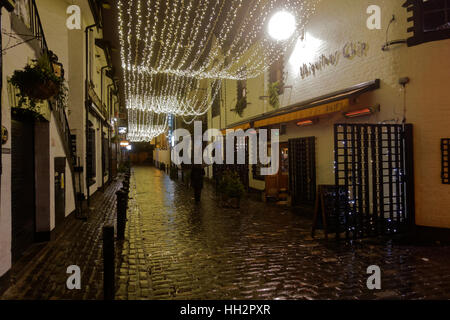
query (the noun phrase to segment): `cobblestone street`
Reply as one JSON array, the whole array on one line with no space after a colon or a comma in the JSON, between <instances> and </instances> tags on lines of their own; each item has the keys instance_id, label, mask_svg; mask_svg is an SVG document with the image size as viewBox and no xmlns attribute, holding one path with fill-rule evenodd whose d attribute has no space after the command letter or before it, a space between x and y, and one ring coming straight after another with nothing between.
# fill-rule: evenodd
<instances>
[{"instance_id":1,"label":"cobblestone street","mask_svg":"<svg viewBox=\"0 0 450 320\"><path fill-rule=\"evenodd\" d=\"M122 186L121 179L113 182L102 192L97 192L91 199L90 205L91 213L87 221L78 220L71 216L64 224L54 240L47 243L40 243L36 244L26 251L24 255L11 269L10 286L0 297L0 299L10 299L19 300L23 299L54 300L59 299L94 300L103 299L103 272L102 249L102 228L105 223L113 223L116 215L116 197L115 192ZM67 290L66 281L69 275L65 272L69 265L76 265L80 267L81 273L81 290Z\"/></svg>"},{"instance_id":2,"label":"cobblestone street","mask_svg":"<svg viewBox=\"0 0 450 320\"><path fill-rule=\"evenodd\" d=\"M395 245L391 242L365 241L350 243L310 239L310 220L282 208L253 201L244 201L239 210L219 208L213 189L207 184L203 192L201 204L195 206L192 190L181 183L172 181L165 173L150 167L135 167L131 181L131 197L127 229L127 238L124 244L116 299L446 299L450 298L450 248L442 246L426 247ZM382 272L382 290L369 291L366 285L367 277L366 270L369 265L378 265Z\"/></svg>"},{"instance_id":3,"label":"cobblestone street","mask_svg":"<svg viewBox=\"0 0 450 320\"><path fill-rule=\"evenodd\" d=\"M250 200L242 202L240 210L224 209L219 207L212 187L207 183L199 205L194 204L193 191L180 182L173 181L163 172L151 167L134 167L132 176L127 228L125 241L116 245L118 267L115 299L448 299L450 295L450 246L408 246L373 240L360 241L351 243L319 240L310 238L310 220L285 209ZM114 182L102 192L98 192L91 200L91 216L87 222L70 218L53 241L35 245L13 266L9 287L4 289L0 299L103 299L102 226L115 220L115 193L121 185L120 180ZM368 291L366 268L371 265L378 265L382 272L382 290ZM81 267L82 290L68 290L66 268L74 264Z\"/></svg>"}]
</instances>

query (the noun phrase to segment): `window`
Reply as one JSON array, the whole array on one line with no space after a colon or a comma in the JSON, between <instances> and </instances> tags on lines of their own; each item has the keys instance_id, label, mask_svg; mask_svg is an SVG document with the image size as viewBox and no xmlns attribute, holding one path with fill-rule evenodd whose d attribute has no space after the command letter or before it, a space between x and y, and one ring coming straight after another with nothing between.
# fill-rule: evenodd
<instances>
[{"instance_id":1,"label":"window","mask_svg":"<svg viewBox=\"0 0 450 320\"><path fill-rule=\"evenodd\" d=\"M281 58L273 63L270 68L270 82L273 83L278 82L279 84L278 89L279 87L279 94L283 94L284 90L284 59L282 56Z\"/></svg>"},{"instance_id":2,"label":"window","mask_svg":"<svg viewBox=\"0 0 450 320\"><path fill-rule=\"evenodd\" d=\"M238 101L242 99L243 98L247 99L247 81L245 80L238 80L237 83L237 97Z\"/></svg>"},{"instance_id":3,"label":"window","mask_svg":"<svg viewBox=\"0 0 450 320\"><path fill-rule=\"evenodd\" d=\"M408 39L408 46L412 46L427 42L441 40L450 38L450 0L408 0L403 5L407 10L412 12L412 16L407 20L413 22L413 27L408 28L408 32L413 32L413 36Z\"/></svg>"},{"instance_id":4,"label":"window","mask_svg":"<svg viewBox=\"0 0 450 320\"><path fill-rule=\"evenodd\" d=\"M96 140L95 135L96 133L94 128L92 128L92 123L90 123L90 127L91 126L88 130L87 161L87 174L89 183L89 187L90 186L96 182L95 178L96 176Z\"/></svg>"},{"instance_id":5,"label":"window","mask_svg":"<svg viewBox=\"0 0 450 320\"><path fill-rule=\"evenodd\" d=\"M108 139L105 133L103 133L102 153L102 169L104 176L108 175L109 169L109 156Z\"/></svg>"},{"instance_id":6,"label":"window","mask_svg":"<svg viewBox=\"0 0 450 320\"><path fill-rule=\"evenodd\" d=\"M450 184L450 172L449 167L450 143L450 139L442 139L441 142L442 162L442 183L445 184Z\"/></svg>"}]
</instances>

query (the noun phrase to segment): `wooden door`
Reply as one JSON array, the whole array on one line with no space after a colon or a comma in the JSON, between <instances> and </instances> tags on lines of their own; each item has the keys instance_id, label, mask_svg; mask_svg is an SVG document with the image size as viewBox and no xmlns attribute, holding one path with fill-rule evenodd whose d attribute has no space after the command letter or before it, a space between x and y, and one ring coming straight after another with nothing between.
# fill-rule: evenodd
<instances>
[{"instance_id":1,"label":"wooden door","mask_svg":"<svg viewBox=\"0 0 450 320\"><path fill-rule=\"evenodd\" d=\"M15 262L34 241L35 229L35 184L34 145L34 122L31 120L11 120L11 127L12 151L12 182L11 186L12 198L12 258Z\"/></svg>"}]
</instances>

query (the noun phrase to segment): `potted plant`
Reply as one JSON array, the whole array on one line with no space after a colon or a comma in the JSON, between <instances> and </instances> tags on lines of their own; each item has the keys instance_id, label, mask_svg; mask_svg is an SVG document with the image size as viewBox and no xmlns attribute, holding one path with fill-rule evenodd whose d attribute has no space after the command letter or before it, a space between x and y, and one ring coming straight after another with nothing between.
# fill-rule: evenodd
<instances>
[{"instance_id":1,"label":"potted plant","mask_svg":"<svg viewBox=\"0 0 450 320\"><path fill-rule=\"evenodd\" d=\"M240 208L240 201L245 191L245 188L236 172L226 171L219 184L219 190L222 196L222 205L226 207L236 208Z\"/></svg>"},{"instance_id":2,"label":"potted plant","mask_svg":"<svg viewBox=\"0 0 450 320\"><path fill-rule=\"evenodd\" d=\"M20 90L17 96L20 98L18 107L20 108L28 99L30 109L36 109L36 103L52 98L56 98L57 102L65 106L66 98L68 90L64 83L63 75L59 76L54 72L52 62L47 54L43 54L40 58L25 66L24 70L15 70L9 82Z\"/></svg>"},{"instance_id":3,"label":"potted plant","mask_svg":"<svg viewBox=\"0 0 450 320\"><path fill-rule=\"evenodd\" d=\"M273 82L269 84L269 102L271 106L275 109L278 109L280 105L279 100L280 88L280 84L277 80L277 82Z\"/></svg>"},{"instance_id":4,"label":"potted plant","mask_svg":"<svg viewBox=\"0 0 450 320\"><path fill-rule=\"evenodd\" d=\"M247 106L247 100L245 96L244 96L239 99L238 99L237 103L235 107L232 111L236 112L241 118L243 115L244 110Z\"/></svg>"}]
</instances>

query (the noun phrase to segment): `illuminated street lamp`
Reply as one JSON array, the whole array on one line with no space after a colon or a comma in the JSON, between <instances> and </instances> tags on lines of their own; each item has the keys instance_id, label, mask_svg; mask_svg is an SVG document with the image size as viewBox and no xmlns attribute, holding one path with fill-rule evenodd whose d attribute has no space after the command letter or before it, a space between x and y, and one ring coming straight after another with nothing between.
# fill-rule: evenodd
<instances>
[{"instance_id":1,"label":"illuminated street lamp","mask_svg":"<svg viewBox=\"0 0 450 320\"><path fill-rule=\"evenodd\" d=\"M272 16L269 22L268 27L268 31L270 36L274 39L278 41L283 41L288 39L292 36L296 29L296 20L293 14L286 11L279 11Z\"/></svg>"}]
</instances>

